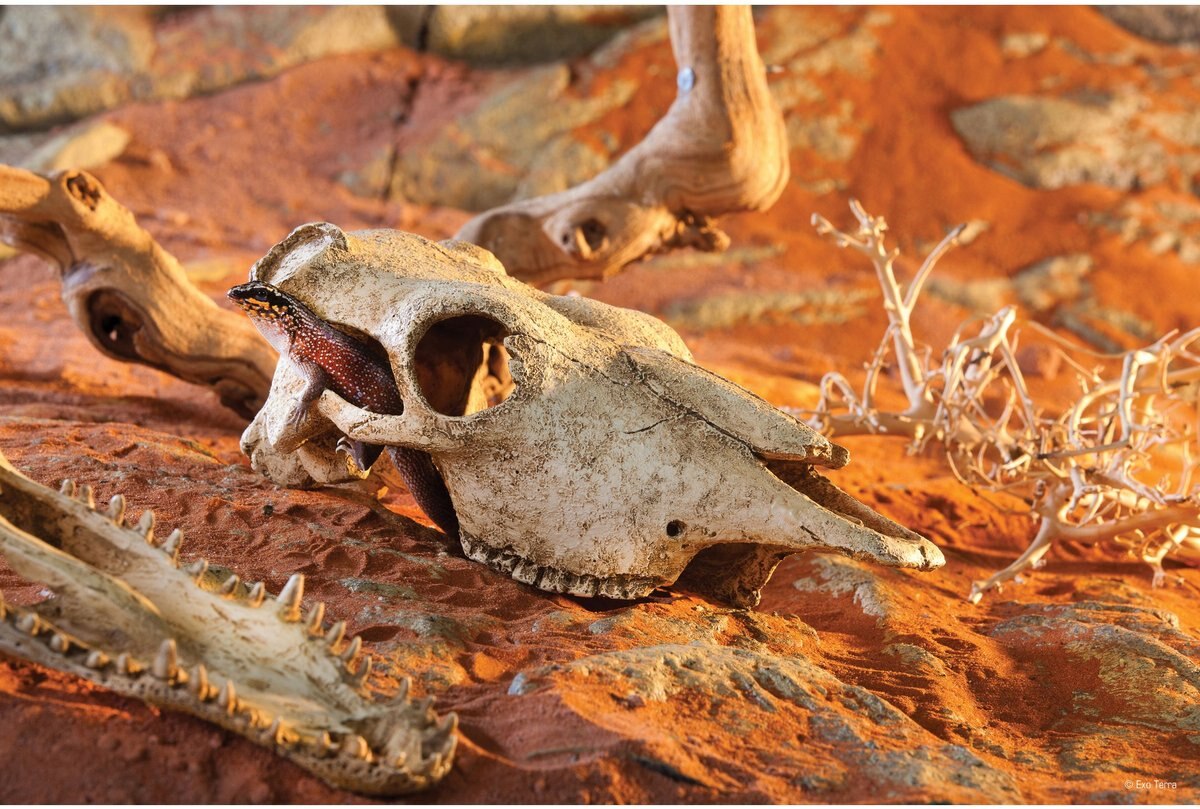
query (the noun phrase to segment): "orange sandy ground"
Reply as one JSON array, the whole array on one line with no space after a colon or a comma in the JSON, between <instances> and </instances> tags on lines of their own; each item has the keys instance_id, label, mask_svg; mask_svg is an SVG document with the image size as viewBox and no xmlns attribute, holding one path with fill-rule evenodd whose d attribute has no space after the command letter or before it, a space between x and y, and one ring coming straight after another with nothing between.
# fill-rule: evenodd
<instances>
[{"instance_id":1,"label":"orange sandy ground","mask_svg":"<svg viewBox=\"0 0 1200 809\"><path fill-rule=\"evenodd\" d=\"M74 328L58 298L55 272L32 257L18 257L0 269L0 450L31 477L51 485L66 476L93 483L103 499L121 490L135 509L153 507L160 525L184 527L193 552L277 589L293 570L308 575L308 592L397 664L430 670L415 686L461 717L460 751L453 772L421 802L987 800L987 794L946 782L932 791L879 786L835 760L829 742L815 738L803 712L771 713L749 702L719 704L697 694L630 705L606 685L578 677L572 686L507 697L515 672L614 649L672 641L665 627L705 611L704 602L681 592L633 606L542 594L448 553L405 494L389 494L384 510L359 491L282 491L252 473L237 446L242 423L206 393L153 371L101 359ZM791 583L821 574L815 560L795 556L783 563L754 613L732 612L718 635L730 643L751 632L782 653L793 648L843 681L886 699L942 743L964 746L1011 780L1013 801L1195 800L1194 784L1170 793L1126 792L1126 777L1195 771L1200 749L1182 733L1126 723L1098 735L1097 726L1128 713L1139 695L1101 687L1100 662L1063 665L1059 649L1003 643L989 630L1035 604L1066 604L1085 599L1159 607L1177 614L1185 631L1200 618L1200 571L1171 564L1183 583L1152 591L1147 568L1109 548L1055 550L1046 568L974 606L964 601L969 585L1013 560L1032 533L1027 519L999 512L953 480L939 460L907 457L897 442L853 438L851 466L836 478L844 488L933 539L946 551L948 565L935 573L878 572L894 609L884 620L865 614L853 592L805 592ZM1047 74L1079 87L1122 81L1122 69L1082 64L1054 47L1016 64L1000 58L998 40L1008 31L1040 30L1100 53L1126 48L1133 38L1087 9L893 9L870 78L824 77L826 96L850 100L864 139L848 164L826 167L794 152L794 173L808 179L839 170L848 191L819 195L793 183L771 212L727 221L736 246L783 245L784 252L753 265L650 260L587 292L603 300L661 314L669 304L719 290L873 289L869 268L819 239L806 222L814 210L847 227L848 196L885 215L909 255L961 220L986 219L991 229L942 264L947 278L1000 277L1047 256L1089 251L1098 263L1091 279L1102 302L1133 311L1162 330L1200 323L1193 268L1083 225L1080 210L1113 210L1126 195L1097 185L1033 191L973 161L947 122L949 109L1002 93L1034 92ZM106 116L134 134L125 155L95 172L214 297L243 277L247 264L299 223L328 219L348 229L391 225L442 239L469 214L355 197L335 179L386 143L416 144L479 97L480 74L431 56L399 52L325 59L267 81L192 100L127 107ZM21 662L0 660L0 799L9 802L337 802L358 800L236 736ZM871 352L885 322L874 303L850 328L774 320L684 335L701 361L781 404L807 404L812 382L830 368L854 371ZM628 148L655 121L674 93L669 82L645 82L633 102L598 122ZM443 616L455 629L434 643L388 613L377 592L342 586L348 578L400 587L412 614ZM968 313L930 297L913 323L925 341L939 346ZM945 675L904 670L881 649L897 642L923 647L945 662ZM664 42L624 56L615 75L640 77L652 63L673 74L669 46ZM32 601L39 590L0 573L7 598ZM1040 396L1062 399L1072 382L1036 379ZM628 623L625 632L591 634L588 624L612 616ZM821 774L832 787L798 786L797 771ZM419 82L411 104L397 91L408 77ZM1099 694L1090 713L1077 709L1081 691ZM849 27L867 11L827 13ZM1178 51L1141 45L1168 63ZM789 747L787 768L774 754Z\"/></svg>"}]
</instances>

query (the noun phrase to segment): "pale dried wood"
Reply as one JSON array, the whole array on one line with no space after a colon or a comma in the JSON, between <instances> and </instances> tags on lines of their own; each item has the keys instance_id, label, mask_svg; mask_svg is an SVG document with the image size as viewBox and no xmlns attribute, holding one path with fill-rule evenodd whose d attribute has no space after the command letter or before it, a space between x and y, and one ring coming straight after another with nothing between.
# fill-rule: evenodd
<instances>
[{"instance_id":1,"label":"pale dried wood","mask_svg":"<svg viewBox=\"0 0 1200 809\"><path fill-rule=\"evenodd\" d=\"M248 320L238 313L221 309L190 282L177 259L159 245L150 234L138 225L132 213L109 195L91 174L75 170L43 175L0 164L0 242L36 254L61 268L62 298L74 319L98 350L115 359L152 366L187 381L213 388L225 405L250 418L266 398L277 357Z\"/></svg>"},{"instance_id":2,"label":"pale dried wood","mask_svg":"<svg viewBox=\"0 0 1200 809\"><path fill-rule=\"evenodd\" d=\"M566 278L591 279L607 277L645 255L681 247L722 251L730 242L713 220L724 213L766 210L778 199L789 177L786 132L782 116L768 89L765 69L757 50L750 7L670 7L669 16L671 39L677 64L679 93L670 109L643 140L606 171L573 189L488 210L463 226L456 238L483 246L498 257L510 274L529 283L544 284Z\"/></svg>"}]
</instances>

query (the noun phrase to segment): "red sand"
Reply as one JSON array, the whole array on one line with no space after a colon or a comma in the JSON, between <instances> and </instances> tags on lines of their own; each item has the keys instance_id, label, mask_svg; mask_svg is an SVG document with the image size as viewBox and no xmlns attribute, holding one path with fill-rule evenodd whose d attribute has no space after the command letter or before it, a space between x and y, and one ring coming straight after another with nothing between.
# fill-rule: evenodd
<instances>
[{"instance_id":1,"label":"red sand","mask_svg":"<svg viewBox=\"0 0 1200 809\"><path fill-rule=\"evenodd\" d=\"M865 613L861 592L796 589L794 580L825 581L820 560L794 557L782 564L757 611L716 610L683 593L632 605L545 595L449 553L404 493L388 495L389 512L360 490L281 491L252 472L237 448L241 423L209 394L153 371L100 359L73 326L57 297L55 274L31 256L4 263L0 306L0 448L22 471L49 485L67 476L95 485L101 498L122 491L135 511L152 506L161 525L185 529L191 553L277 588L295 570L308 575L307 597L323 600L388 663L374 684L385 689L403 672L461 719L460 753L445 783L416 800L443 802L983 801L1196 800L1195 785L1155 792L1124 790L1126 778L1195 772L1196 740L1138 717L1138 699L1114 685L1103 655L1063 658L1064 638L1021 644L992 630L1031 607L1090 600L1170 610L1188 632L1200 616L1198 570L1169 566L1185 582L1152 591L1147 569L1107 548L1055 550L1046 569L973 607L963 599L971 583L1013 560L1032 533L1027 519L997 511L954 481L936 458L907 458L898 442L856 438L840 485L939 543L949 563L932 575L878 570L871 579L891 606L886 619ZM1081 210L1113 210L1130 195L1095 185L1035 192L975 162L949 125L947 110L1000 94L1038 92L1045 76L1059 76L1067 86L1107 87L1138 78L1137 69L1085 64L1055 44L1019 63L1001 59L998 41L1005 33L1039 30L1102 54L1130 47L1137 41L1087 8L891 9L870 76L824 75L814 116L848 99L863 137L851 161L826 166L794 152L795 174L841 172L848 191L817 195L794 182L771 212L727 221L735 246L784 245L784 253L747 266L646 261L588 294L657 313L704 290L873 289L869 267L825 243L806 224L814 210L846 226L849 195L887 217L906 252L966 219L985 219L991 228L942 264L948 278L1000 277L1047 256L1089 251L1097 261L1091 280L1101 303L1135 312L1161 330L1200 322L1197 296L1162 291L1194 288L1194 268L1082 224ZM228 272L199 276L214 297L242 278L249 263L299 223L326 219L348 229L393 225L438 238L450 235L470 214L354 197L336 178L390 144L414 144L478 100L480 74L431 56L399 52L331 58L206 98L129 107L105 116L134 134L126 154L95 173L162 243L191 265L220 260ZM237 736L26 664L3 659L0 663L0 800L7 802L339 802L356 800ZM732 649L750 637L779 655L804 656L839 680L886 700L915 722L920 743L968 748L1015 791L942 781L907 786L859 777L849 750L822 737L811 715L685 691L663 701L633 700L604 680L563 673L555 686L521 696L507 695L516 672L608 652L679 642L709 614L726 615L714 638ZM804 404L818 375L831 368L853 371L868 357L886 321L872 298L852 328L778 320L684 333L699 359L783 404ZM612 130L627 149L670 103L670 86L645 81L635 100L579 133ZM967 312L930 298L914 322L924 340L938 346ZM672 74L665 41L625 56L616 74L637 78L653 63ZM943 673L898 664L894 644L918 646L943 663ZM35 600L38 590L0 572L7 598ZM870 10L817 11L848 31ZM1163 65L1191 58L1176 50L1137 44ZM1038 381L1048 396L1066 396L1072 380ZM893 730L859 731L887 751ZM617 620L620 631L589 631L601 619Z\"/></svg>"}]
</instances>

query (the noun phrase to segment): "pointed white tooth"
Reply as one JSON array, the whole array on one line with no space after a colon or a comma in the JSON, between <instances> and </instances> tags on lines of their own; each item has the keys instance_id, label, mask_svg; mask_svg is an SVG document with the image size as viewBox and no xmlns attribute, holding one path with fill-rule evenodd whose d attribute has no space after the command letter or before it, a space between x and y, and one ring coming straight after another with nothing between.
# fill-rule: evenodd
<instances>
[{"instance_id":1,"label":"pointed white tooth","mask_svg":"<svg viewBox=\"0 0 1200 809\"><path fill-rule=\"evenodd\" d=\"M62 481L59 491L62 495L73 498L75 497L77 490L77 486L73 479L67 478Z\"/></svg>"},{"instance_id":2,"label":"pointed white tooth","mask_svg":"<svg viewBox=\"0 0 1200 809\"><path fill-rule=\"evenodd\" d=\"M267 735L273 740L277 740L283 728L283 723L281 717L275 717L267 729Z\"/></svg>"},{"instance_id":3,"label":"pointed white tooth","mask_svg":"<svg viewBox=\"0 0 1200 809\"><path fill-rule=\"evenodd\" d=\"M458 715L454 713L450 713L442 719L438 726L438 731L440 734L451 735L457 730L459 720Z\"/></svg>"},{"instance_id":4,"label":"pointed white tooth","mask_svg":"<svg viewBox=\"0 0 1200 809\"><path fill-rule=\"evenodd\" d=\"M152 665L151 672L154 677L161 680L169 680L175 676L177 669L177 647L174 639L166 639L161 644Z\"/></svg>"},{"instance_id":5,"label":"pointed white tooth","mask_svg":"<svg viewBox=\"0 0 1200 809\"><path fill-rule=\"evenodd\" d=\"M314 745L318 750L320 755L328 755L336 750L337 746L333 741L331 734L327 731L323 731L314 739Z\"/></svg>"},{"instance_id":6,"label":"pointed white tooth","mask_svg":"<svg viewBox=\"0 0 1200 809\"><path fill-rule=\"evenodd\" d=\"M233 574L224 582L220 589L220 593L227 595L234 593L240 583L239 575Z\"/></svg>"},{"instance_id":7,"label":"pointed white tooth","mask_svg":"<svg viewBox=\"0 0 1200 809\"><path fill-rule=\"evenodd\" d=\"M64 654L70 650L71 644L70 640L66 636L56 632L52 637L49 644L51 649L58 653Z\"/></svg>"},{"instance_id":8,"label":"pointed white tooth","mask_svg":"<svg viewBox=\"0 0 1200 809\"><path fill-rule=\"evenodd\" d=\"M126 508L125 497L120 494L116 494L111 498L107 512L107 516L118 526L123 525Z\"/></svg>"},{"instance_id":9,"label":"pointed white tooth","mask_svg":"<svg viewBox=\"0 0 1200 809\"><path fill-rule=\"evenodd\" d=\"M91 669L103 669L109 664L110 658L104 653L98 650L91 650L88 654L85 660L85 666Z\"/></svg>"},{"instance_id":10,"label":"pointed white tooth","mask_svg":"<svg viewBox=\"0 0 1200 809\"><path fill-rule=\"evenodd\" d=\"M351 665L362 648L362 644L361 637L355 635L344 650L340 654L341 659L345 662L347 666Z\"/></svg>"},{"instance_id":11,"label":"pointed white tooth","mask_svg":"<svg viewBox=\"0 0 1200 809\"><path fill-rule=\"evenodd\" d=\"M290 577L277 598L280 609L280 616L286 621L293 622L300 620L300 605L303 595L305 578L303 574L297 573Z\"/></svg>"},{"instance_id":12,"label":"pointed white tooth","mask_svg":"<svg viewBox=\"0 0 1200 809\"><path fill-rule=\"evenodd\" d=\"M155 516L153 510L147 509L140 517L136 530L144 537L148 544L153 544L154 538L154 534Z\"/></svg>"},{"instance_id":13,"label":"pointed white tooth","mask_svg":"<svg viewBox=\"0 0 1200 809\"><path fill-rule=\"evenodd\" d=\"M408 696L411 686L411 679L405 676L400 682L399 688L390 701L393 704L401 704L407 702Z\"/></svg>"},{"instance_id":14,"label":"pointed white tooth","mask_svg":"<svg viewBox=\"0 0 1200 809\"><path fill-rule=\"evenodd\" d=\"M432 696L426 696L415 702L414 707L417 715L428 717L431 711L433 700Z\"/></svg>"},{"instance_id":15,"label":"pointed white tooth","mask_svg":"<svg viewBox=\"0 0 1200 809\"><path fill-rule=\"evenodd\" d=\"M288 747L295 743L298 739L297 735L292 729L282 722L278 720L273 725L272 738L275 744L284 747Z\"/></svg>"},{"instance_id":16,"label":"pointed white tooth","mask_svg":"<svg viewBox=\"0 0 1200 809\"><path fill-rule=\"evenodd\" d=\"M228 714L232 715L236 712L238 703L235 686L232 680L226 680L219 690L217 699L218 705L226 710Z\"/></svg>"},{"instance_id":17,"label":"pointed white tooth","mask_svg":"<svg viewBox=\"0 0 1200 809\"><path fill-rule=\"evenodd\" d=\"M351 757L368 760L371 754L369 745L367 741L363 736L351 733L343 737L340 747L341 754Z\"/></svg>"},{"instance_id":18,"label":"pointed white tooth","mask_svg":"<svg viewBox=\"0 0 1200 809\"><path fill-rule=\"evenodd\" d=\"M30 613L24 613L17 619L16 624L17 629L26 634L35 635L40 627L40 621L37 615Z\"/></svg>"},{"instance_id":19,"label":"pointed white tooth","mask_svg":"<svg viewBox=\"0 0 1200 809\"><path fill-rule=\"evenodd\" d=\"M345 634L346 625L344 621L338 621L326 632L325 639L331 651L336 651L336 647L340 644Z\"/></svg>"},{"instance_id":20,"label":"pointed white tooth","mask_svg":"<svg viewBox=\"0 0 1200 809\"><path fill-rule=\"evenodd\" d=\"M84 484L76 495L78 500L90 509L95 510L95 497L93 489L90 485Z\"/></svg>"},{"instance_id":21,"label":"pointed white tooth","mask_svg":"<svg viewBox=\"0 0 1200 809\"><path fill-rule=\"evenodd\" d=\"M204 701L208 699L209 686L207 670L203 663L197 663L191 671L189 687L197 696L200 701Z\"/></svg>"},{"instance_id":22,"label":"pointed white tooth","mask_svg":"<svg viewBox=\"0 0 1200 809\"><path fill-rule=\"evenodd\" d=\"M325 604L322 602L318 602L310 608L306 621L307 629L310 635L319 636L324 635L322 628L325 612Z\"/></svg>"},{"instance_id":23,"label":"pointed white tooth","mask_svg":"<svg viewBox=\"0 0 1200 809\"><path fill-rule=\"evenodd\" d=\"M176 527L171 533L161 547L161 550L170 557L175 558L179 552L183 539L183 534L181 530Z\"/></svg>"},{"instance_id":24,"label":"pointed white tooth","mask_svg":"<svg viewBox=\"0 0 1200 809\"><path fill-rule=\"evenodd\" d=\"M365 682L369 676L373 663L372 658L366 654L363 658L359 667L352 675L353 685L360 688Z\"/></svg>"},{"instance_id":25,"label":"pointed white tooth","mask_svg":"<svg viewBox=\"0 0 1200 809\"><path fill-rule=\"evenodd\" d=\"M121 653L117 659L117 667L120 672L131 675L135 675L139 673L143 670L142 666L138 663L127 653Z\"/></svg>"},{"instance_id":26,"label":"pointed white tooth","mask_svg":"<svg viewBox=\"0 0 1200 809\"><path fill-rule=\"evenodd\" d=\"M252 606L256 607L261 605L265 599L266 591L265 586L263 582L258 582L251 587L248 594L248 600Z\"/></svg>"},{"instance_id":27,"label":"pointed white tooth","mask_svg":"<svg viewBox=\"0 0 1200 809\"><path fill-rule=\"evenodd\" d=\"M207 571L209 565L206 559L200 559L186 566L185 570L198 582Z\"/></svg>"}]
</instances>

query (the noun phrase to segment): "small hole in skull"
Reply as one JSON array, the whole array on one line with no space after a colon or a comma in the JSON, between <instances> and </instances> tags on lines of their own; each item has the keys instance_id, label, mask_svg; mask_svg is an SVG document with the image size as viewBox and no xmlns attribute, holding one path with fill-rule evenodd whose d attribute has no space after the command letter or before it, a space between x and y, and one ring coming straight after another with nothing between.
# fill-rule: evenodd
<instances>
[{"instance_id":1,"label":"small hole in skull","mask_svg":"<svg viewBox=\"0 0 1200 809\"><path fill-rule=\"evenodd\" d=\"M484 315L461 315L434 323L418 342L415 354L415 375L422 394L432 409L443 415L459 417L490 408L506 400L515 388L508 366L508 356L501 342L509 333L502 323Z\"/></svg>"},{"instance_id":2,"label":"small hole in skull","mask_svg":"<svg viewBox=\"0 0 1200 809\"><path fill-rule=\"evenodd\" d=\"M577 225L586 243L592 251L597 251L604 245L606 238L606 227L598 219L590 218Z\"/></svg>"},{"instance_id":3,"label":"small hole in skull","mask_svg":"<svg viewBox=\"0 0 1200 809\"><path fill-rule=\"evenodd\" d=\"M686 528L685 523L679 520L671 520L666 527L666 533L668 537L676 538L682 535Z\"/></svg>"}]
</instances>

